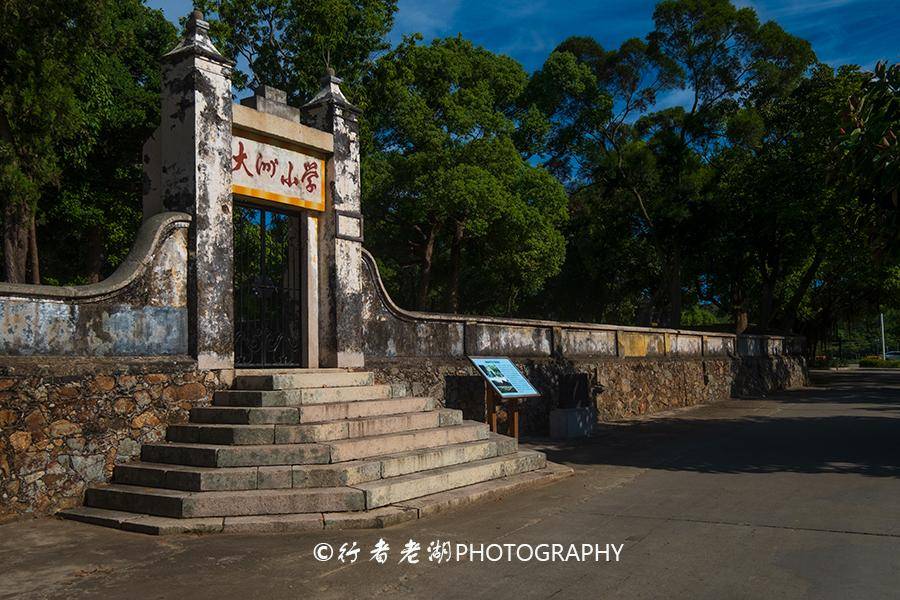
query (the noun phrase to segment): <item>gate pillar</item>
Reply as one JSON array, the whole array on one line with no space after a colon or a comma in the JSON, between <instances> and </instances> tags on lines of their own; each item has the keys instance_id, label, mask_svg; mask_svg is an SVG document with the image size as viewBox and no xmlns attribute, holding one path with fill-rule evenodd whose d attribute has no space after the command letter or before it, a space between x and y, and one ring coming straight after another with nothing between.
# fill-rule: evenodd
<instances>
[{"instance_id":1,"label":"gate pillar","mask_svg":"<svg viewBox=\"0 0 900 600\"><path fill-rule=\"evenodd\" d=\"M199 369L231 369L234 365L233 334L233 244L231 158L232 123L231 74L233 63L221 55L213 45L208 35L209 25L196 9L187 20L185 34L177 46L163 57L162 100L160 136L160 187L162 203L166 210L186 212L194 217L189 232L188 259L189 351L196 357Z\"/></svg>"},{"instance_id":2,"label":"gate pillar","mask_svg":"<svg viewBox=\"0 0 900 600\"><path fill-rule=\"evenodd\" d=\"M319 347L320 365L328 367L364 367L363 341L362 260L363 227L360 203L361 189L360 185L359 110L348 101L340 89L341 80L330 70L322 80L322 87L316 96L302 108L304 121L315 128L332 133L334 142L333 153L327 162L326 203L318 229L319 249Z\"/></svg>"}]
</instances>

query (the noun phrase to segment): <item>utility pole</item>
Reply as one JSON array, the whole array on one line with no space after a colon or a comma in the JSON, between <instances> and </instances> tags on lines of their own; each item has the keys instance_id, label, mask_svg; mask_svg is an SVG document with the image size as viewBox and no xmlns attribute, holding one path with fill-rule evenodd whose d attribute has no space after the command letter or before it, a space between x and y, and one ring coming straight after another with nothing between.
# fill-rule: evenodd
<instances>
[{"instance_id":1,"label":"utility pole","mask_svg":"<svg viewBox=\"0 0 900 600\"><path fill-rule=\"evenodd\" d=\"M886 361L886 352L885 337L884 318L883 311L880 315L881 338L882 348L882 359Z\"/></svg>"}]
</instances>

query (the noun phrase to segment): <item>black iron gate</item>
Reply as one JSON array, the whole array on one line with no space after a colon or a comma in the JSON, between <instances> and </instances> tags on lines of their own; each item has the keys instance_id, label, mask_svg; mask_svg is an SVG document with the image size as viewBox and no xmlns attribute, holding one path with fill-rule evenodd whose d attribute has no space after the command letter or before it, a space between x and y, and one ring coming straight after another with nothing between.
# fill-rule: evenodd
<instances>
[{"instance_id":1,"label":"black iron gate","mask_svg":"<svg viewBox=\"0 0 900 600\"><path fill-rule=\"evenodd\" d=\"M298 367L303 363L301 338L302 290L301 284L302 264L300 215L234 202L234 293L235 315L235 363L244 367Z\"/></svg>"}]
</instances>

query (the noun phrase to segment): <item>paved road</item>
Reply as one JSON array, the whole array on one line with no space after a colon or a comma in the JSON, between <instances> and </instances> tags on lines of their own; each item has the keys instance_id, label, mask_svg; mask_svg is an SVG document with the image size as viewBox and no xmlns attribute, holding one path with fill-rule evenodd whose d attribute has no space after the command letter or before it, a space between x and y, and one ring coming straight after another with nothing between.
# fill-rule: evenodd
<instances>
[{"instance_id":1,"label":"paved road","mask_svg":"<svg viewBox=\"0 0 900 600\"><path fill-rule=\"evenodd\" d=\"M73 598L238 598L494 598L896 598L900 591L900 372L846 372L817 376L819 386L764 400L736 400L608 427L599 438L587 444L546 448L552 459L575 467L577 475L565 481L497 502L483 504L384 531L156 538L48 519L0 525L0 597ZM606 543L624 544L619 562L469 562L397 564L400 549L410 537L425 546L432 540L479 544ZM356 540L365 554L353 565L314 561L311 550L316 543L339 544ZM368 551L381 536L392 546L390 561L383 566L368 560Z\"/></svg>"}]
</instances>

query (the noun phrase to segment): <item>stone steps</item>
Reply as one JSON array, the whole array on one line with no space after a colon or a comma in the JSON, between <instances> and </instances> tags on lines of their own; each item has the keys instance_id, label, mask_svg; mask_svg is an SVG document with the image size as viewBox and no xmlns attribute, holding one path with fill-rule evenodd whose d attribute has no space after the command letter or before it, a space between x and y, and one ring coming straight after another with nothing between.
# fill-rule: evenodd
<instances>
[{"instance_id":1,"label":"stone steps","mask_svg":"<svg viewBox=\"0 0 900 600\"><path fill-rule=\"evenodd\" d=\"M437 404L432 398L424 397L406 397L400 398L362 400L350 402L327 403L304 405L299 407L300 423L347 419L427 411L437 408Z\"/></svg>"},{"instance_id":2,"label":"stone steps","mask_svg":"<svg viewBox=\"0 0 900 600\"><path fill-rule=\"evenodd\" d=\"M213 406L264 407L283 407L330 403L385 399L392 397L392 388L388 385L362 385L358 386L269 390L241 390L237 389L214 392Z\"/></svg>"},{"instance_id":3,"label":"stone steps","mask_svg":"<svg viewBox=\"0 0 900 600\"><path fill-rule=\"evenodd\" d=\"M458 464L514 453L518 450L518 445L515 439L489 432L487 439L418 450L387 455L380 458L381 466L381 478L388 478Z\"/></svg>"},{"instance_id":4,"label":"stone steps","mask_svg":"<svg viewBox=\"0 0 900 600\"><path fill-rule=\"evenodd\" d=\"M492 436L488 439L414 450L387 455L376 458L342 462L326 465L293 465L293 487L333 487L342 485L353 486L365 482L480 460L517 451L517 446L513 438L496 439Z\"/></svg>"},{"instance_id":5,"label":"stone steps","mask_svg":"<svg viewBox=\"0 0 900 600\"><path fill-rule=\"evenodd\" d=\"M546 481L551 475L532 475L545 470L546 460L541 453L518 450L516 440L490 433L486 424L462 419L460 410L443 408L431 398L409 397L402 386L375 385L372 373L330 369L269 371L236 370L234 389L215 393L212 406L191 409L189 423L168 426L165 442L143 444L140 462L115 466L112 484L88 489L84 507L66 512L69 518L150 533L185 531L284 531L311 528L381 526L420 516L426 508L464 503L468 488L473 496L485 497L507 488L505 480L531 475L521 482ZM423 498L434 499L423 506Z\"/></svg>"},{"instance_id":6,"label":"stone steps","mask_svg":"<svg viewBox=\"0 0 900 600\"><path fill-rule=\"evenodd\" d=\"M141 461L191 466L212 467L259 466L302 464L322 464L330 462L330 448L323 444L280 444L245 446L226 446L207 444L161 443L143 445L141 451Z\"/></svg>"},{"instance_id":7,"label":"stone steps","mask_svg":"<svg viewBox=\"0 0 900 600\"><path fill-rule=\"evenodd\" d=\"M190 410L189 422L193 423L214 424L295 424L300 422L298 409L294 407L215 407L197 407Z\"/></svg>"},{"instance_id":8,"label":"stone steps","mask_svg":"<svg viewBox=\"0 0 900 600\"><path fill-rule=\"evenodd\" d=\"M333 440L321 443L286 443L243 445L231 445L189 442L173 442L146 444L142 446L141 460L145 462L162 463L204 467L222 467L336 463L419 449L478 440L487 438L489 433L486 424L470 421L464 421L459 424L448 425L362 437Z\"/></svg>"},{"instance_id":9,"label":"stone steps","mask_svg":"<svg viewBox=\"0 0 900 600\"><path fill-rule=\"evenodd\" d=\"M196 408L190 410L190 423L219 424L297 424L425 411L433 410L437 406L432 398L421 397L377 399L304 405L294 407L271 407L219 406Z\"/></svg>"},{"instance_id":10,"label":"stone steps","mask_svg":"<svg viewBox=\"0 0 900 600\"><path fill-rule=\"evenodd\" d=\"M272 467L228 467L224 468L177 465L161 463L135 462L115 466L112 481L117 484L161 488L186 491L215 491L259 489L259 468L267 469Z\"/></svg>"},{"instance_id":11,"label":"stone steps","mask_svg":"<svg viewBox=\"0 0 900 600\"><path fill-rule=\"evenodd\" d=\"M572 475L573 469L549 462L545 468L428 495L398 504L377 509L353 512L311 513L228 517L172 518L100 508L81 506L56 513L66 519L129 531L155 535L167 535L187 533L249 533L291 532L329 529L382 528L440 513L465 507L475 502L498 500L521 493L526 490L555 482Z\"/></svg>"},{"instance_id":12,"label":"stone steps","mask_svg":"<svg viewBox=\"0 0 900 600\"><path fill-rule=\"evenodd\" d=\"M462 412L454 409L439 409L429 411L336 420L298 425L274 424L235 425L229 424L202 424L194 423L168 426L167 431L167 441L182 443L238 445L287 444L308 443L369 436L462 424Z\"/></svg>"},{"instance_id":13,"label":"stone steps","mask_svg":"<svg viewBox=\"0 0 900 600\"><path fill-rule=\"evenodd\" d=\"M416 450L388 455L374 459L317 465L290 465L231 467L202 467L160 463L138 462L115 466L112 482L120 484L188 491L234 491L238 490L351 486L376 479L392 477L509 454L517 451L517 445L514 439L492 433L488 439Z\"/></svg>"},{"instance_id":14,"label":"stone steps","mask_svg":"<svg viewBox=\"0 0 900 600\"><path fill-rule=\"evenodd\" d=\"M423 496L437 493L546 467L546 458L542 453L531 451L519 451L517 453L388 478L376 480L359 484L354 487L365 492L366 509L373 509Z\"/></svg>"},{"instance_id":15,"label":"stone steps","mask_svg":"<svg viewBox=\"0 0 900 600\"><path fill-rule=\"evenodd\" d=\"M463 421L462 425L454 425L429 429L333 441L329 442L331 463L362 459L412 450L428 448L478 440L487 439L489 432L486 424L470 421Z\"/></svg>"},{"instance_id":16,"label":"stone steps","mask_svg":"<svg viewBox=\"0 0 900 600\"><path fill-rule=\"evenodd\" d=\"M274 444L274 434L276 425L269 424L257 425L219 425L197 424L185 424L167 426L166 439L170 442L196 444L227 445L259 445Z\"/></svg>"},{"instance_id":17,"label":"stone steps","mask_svg":"<svg viewBox=\"0 0 900 600\"><path fill-rule=\"evenodd\" d=\"M234 372L234 376L252 376L296 373L299 369L292 367L286 367L282 368L236 368ZM300 369L304 373L310 374L321 373L345 373L348 369L333 367L317 367L315 368L306 368Z\"/></svg>"},{"instance_id":18,"label":"stone steps","mask_svg":"<svg viewBox=\"0 0 900 600\"><path fill-rule=\"evenodd\" d=\"M262 489L195 492L115 483L88 489L85 498L85 506L177 518L260 515L338 511L356 511L377 508L415 498L542 468L546 462L543 454L531 451L520 452L384 479L379 479L350 486L313 488Z\"/></svg>"},{"instance_id":19,"label":"stone steps","mask_svg":"<svg viewBox=\"0 0 900 600\"><path fill-rule=\"evenodd\" d=\"M335 372L305 372L301 369L295 372L287 371L268 374L236 375L234 379L233 390L254 390L267 391L312 388L327 388L361 386L370 386L374 384L374 374L370 372L339 371Z\"/></svg>"},{"instance_id":20,"label":"stone steps","mask_svg":"<svg viewBox=\"0 0 900 600\"><path fill-rule=\"evenodd\" d=\"M349 487L325 488L193 492L117 484L109 484L104 486L89 488L85 496L85 506L175 518L195 518L217 516L262 515L325 512L334 511L357 511L365 509L365 495L363 491Z\"/></svg>"},{"instance_id":21,"label":"stone steps","mask_svg":"<svg viewBox=\"0 0 900 600\"><path fill-rule=\"evenodd\" d=\"M439 409L430 411L406 413L330 421L291 426L283 425L275 426L275 443L304 443L368 437L458 425L462 424L462 412L454 409Z\"/></svg>"}]
</instances>

